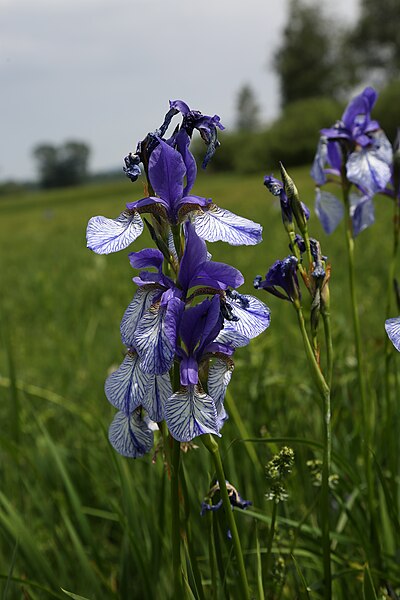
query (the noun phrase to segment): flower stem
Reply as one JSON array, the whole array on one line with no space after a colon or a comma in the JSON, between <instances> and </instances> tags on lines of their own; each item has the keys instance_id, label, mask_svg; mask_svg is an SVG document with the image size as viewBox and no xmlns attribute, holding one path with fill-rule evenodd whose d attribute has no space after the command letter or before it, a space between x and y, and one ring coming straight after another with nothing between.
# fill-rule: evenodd
<instances>
[{"instance_id":1,"label":"flower stem","mask_svg":"<svg viewBox=\"0 0 400 600\"><path fill-rule=\"evenodd\" d=\"M228 525L232 536L232 540L237 562L237 566L239 573L241 592L243 600L250 600L250 596L243 556L240 540L231 504L229 498L226 486L226 480L218 444L214 438L209 434L205 434L201 436L204 445L211 454L214 464L219 484L220 492Z\"/></svg>"},{"instance_id":2,"label":"flower stem","mask_svg":"<svg viewBox=\"0 0 400 600\"><path fill-rule=\"evenodd\" d=\"M182 598L182 579L181 556L180 514L179 491L179 473L180 451L180 443L171 436L170 439L172 447L171 458L171 493L172 515L172 559L173 565L174 597L178 598Z\"/></svg>"},{"instance_id":3,"label":"flower stem","mask_svg":"<svg viewBox=\"0 0 400 600\"><path fill-rule=\"evenodd\" d=\"M330 389L321 371L316 359L308 337L303 315L300 304L294 304L296 310L299 324L307 357L314 380L320 394L322 400L323 420L323 456L320 511L322 538L324 577L324 600L332 600L331 546L330 535L330 527L329 480L331 465L331 418Z\"/></svg>"},{"instance_id":4,"label":"flower stem","mask_svg":"<svg viewBox=\"0 0 400 600\"><path fill-rule=\"evenodd\" d=\"M268 577L271 571L272 545L275 532L275 525L277 513L277 509L278 503L274 501L273 506L271 518L271 522L269 531L268 536L266 548L266 562L265 560L266 568L266 576Z\"/></svg>"}]
</instances>

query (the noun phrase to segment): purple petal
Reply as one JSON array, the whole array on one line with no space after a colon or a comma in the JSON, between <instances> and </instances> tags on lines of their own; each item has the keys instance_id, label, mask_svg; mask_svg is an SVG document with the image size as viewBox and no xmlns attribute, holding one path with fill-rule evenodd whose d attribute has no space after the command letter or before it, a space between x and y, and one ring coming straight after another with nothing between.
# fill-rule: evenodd
<instances>
[{"instance_id":1,"label":"purple petal","mask_svg":"<svg viewBox=\"0 0 400 600\"><path fill-rule=\"evenodd\" d=\"M173 393L169 373L166 373L162 375L150 375L145 395L142 401L142 406L147 412L151 420L157 423L159 423L164 420L164 414L166 401Z\"/></svg>"},{"instance_id":2,"label":"purple petal","mask_svg":"<svg viewBox=\"0 0 400 600\"><path fill-rule=\"evenodd\" d=\"M351 100L342 116L342 121L348 129L352 129L356 121L360 121L360 116L367 120L370 118L370 113L377 98L377 93L372 87L366 87L363 92Z\"/></svg>"},{"instance_id":3,"label":"purple petal","mask_svg":"<svg viewBox=\"0 0 400 600\"><path fill-rule=\"evenodd\" d=\"M202 238L210 242L219 241L224 241L234 245L255 245L262 241L262 226L248 219L236 215L227 210L212 204L207 210L197 212L193 217L193 221L197 234Z\"/></svg>"},{"instance_id":4,"label":"purple petal","mask_svg":"<svg viewBox=\"0 0 400 600\"><path fill-rule=\"evenodd\" d=\"M160 140L158 145L151 154L149 162L149 178L152 186L158 196L168 203L171 210L176 200L181 199L183 192L183 179L186 173L186 169L182 157L179 152L172 148L164 141Z\"/></svg>"},{"instance_id":5,"label":"purple petal","mask_svg":"<svg viewBox=\"0 0 400 600\"><path fill-rule=\"evenodd\" d=\"M180 266L178 279L180 284L185 291L189 290L190 283L199 266L207 260L207 250L205 242L197 235L193 226L190 222L186 222L184 226L186 241L185 248Z\"/></svg>"},{"instance_id":6,"label":"purple petal","mask_svg":"<svg viewBox=\"0 0 400 600\"><path fill-rule=\"evenodd\" d=\"M109 441L116 451L123 456L133 458L137 458L142 456L152 448L154 441L153 433L145 422L137 412L134 412L129 416L122 412L118 412L115 416L109 428Z\"/></svg>"},{"instance_id":7,"label":"purple petal","mask_svg":"<svg viewBox=\"0 0 400 600\"><path fill-rule=\"evenodd\" d=\"M228 295L227 301L232 309L233 315L239 319L236 321L229 321L230 328L237 331L246 338L252 339L260 334L268 328L270 324L270 310L263 302L250 295L232 294Z\"/></svg>"},{"instance_id":8,"label":"purple petal","mask_svg":"<svg viewBox=\"0 0 400 600\"><path fill-rule=\"evenodd\" d=\"M166 307L162 307L159 303L152 305L142 317L138 325L134 334L134 345L140 357L141 361L140 365L143 371L147 373L160 375L167 372L172 366L174 360L177 330L182 312L184 308L184 303L177 298L172 298Z\"/></svg>"},{"instance_id":9,"label":"purple petal","mask_svg":"<svg viewBox=\"0 0 400 600\"><path fill-rule=\"evenodd\" d=\"M341 221L344 215L344 208L343 203L338 200L334 195L328 192L322 192L318 187L316 191L315 208L315 212L323 227L325 233L330 234L334 231Z\"/></svg>"},{"instance_id":10,"label":"purple petal","mask_svg":"<svg viewBox=\"0 0 400 600\"><path fill-rule=\"evenodd\" d=\"M396 317L398 318L393 318L386 320L385 324L385 328L388 336L391 341L396 349L400 352L400 317Z\"/></svg>"},{"instance_id":11,"label":"purple petal","mask_svg":"<svg viewBox=\"0 0 400 600\"><path fill-rule=\"evenodd\" d=\"M138 213L129 214L124 212L115 219L109 219L103 216L92 217L89 221L86 234L87 238L87 247L99 254L107 254L124 249L137 239L142 232L144 227L141 217Z\"/></svg>"},{"instance_id":12,"label":"purple petal","mask_svg":"<svg viewBox=\"0 0 400 600\"><path fill-rule=\"evenodd\" d=\"M114 407L127 414L131 413L141 404L147 388L149 376L141 371L137 354L128 353L119 368L108 377L105 383L105 393L108 400Z\"/></svg>"},{"instance_id":13,"label":"purple petal","mask_svg":"<svg viewBox=\"0 0 400 600\"><path fill-rule=\"evenodd\" d=\"M183 388L171 396L166 403L165 412L165 420L172 435L177 441L188 442L197 436L208 433L219 435L218 430L217 412L213 399L196 385Z\"/></svg>"},{"instance_id":14,"label":"purple petal","mask_svg":"<svg viewBox=\"0 0 400 600\"><path fill-rule=\"evenodd\" d=\"M231 287L236 288L240 286L244 283L244 277L237 269L229 265L223 263L208 261L202 264L195 277L191 280L190 285L193 286L208 286L223 290L227 289L227 287Z\"/></svg>"},{"instance_id":15,"label":"purple petal","mask_svg":"<svg viewBox=\"0 0 400 600\"><path fill-rule=\"evenodd\" d=\"M190 109L188 105L183 101L179 100L175 100L171 101L170 99L169 103L171 108L178 110L181 114L185 116L190 113Z\"/></svg>"},{"instance_id":16,"label":"purple petal","mask_svg":"<svg viewBox=\"0 0 400 600\"><path fill-rule=\"evenodd\" d=\"M133 268L140 269L146 267L153 267L159 269L161 269L163 263L164 257L161 251L157 249L153 248L147 248L140 251L130 253L129 256L130 263Z\"/></svg>"},{"instance_id":17,"label":"purple petal","mask_svg":"<svg viewBox=\"0 0 400 600\"><path fill-rule=\"evenodd\" d=\"M350 195L350 214L352 218L353 232L354 238L365 229L372 225L375 221L373 199L368 196L361 196L355 192Z\"/></svg>"},{"instance_id":18,"label":"purple petal","mask_svg":"<svg viewBox=\"0 0 400 600\"><path fill-rule=\"evenodd\" d=\"M226 390L229 383L234 369L234 365L232 360L225 360L218 358L213 361L213 362L209 369L208 382L208 392L213 399L216 407L218 420L220 420L222 425L227 416L223 406Z\"/></svg>"},{"instance_id":19,"label":"purple petal","mask_svg":"<svg viewBox=\"0 0 400 600\"><path fill-rule=\"evenodd\" d=\"M152 209L158 211L164 207L168 212L170 206L168 202L161 198L149 196L139 200L131 202L126 204L127 209L132 210L137 210L140 212L152 212ZM151 206L152 208L148 210Z\"/></svg>"},{"instance_id":20,"label":"purple petal","mask_svg":"<svg viewBox=\"0 0 400 600\"><path fill-rule=\"evenodd\" d=\"M186 185L183 191L183 196L187 196L192 188L196 178L197 172L197 167L196 162L192 154L189 149L190 141L190 137L184 129L180 129L176 137L176 147L178 151L181 155L186 169Z\"/></svg>"},{"instance_id":21,"label":"purple petal","mask_svg":"<svg viewBox=\"0 0 400 600\"><path fill-rule=\"evenodd\" d=\"M311 170L311 177L313 178L317 185L323 185L326 181L325 166L327 162L328 149L327 148L327 140L325 136L321 136L318 143L317 150L313 163Z\"/></svg>"},{"instance_id":22,"label":"purple petal","mask_svg":"<svg viewBox=\"0 0 400 600\"><path fill-rule=\"evenodd\" d=\"M161 290L147 287L137 289L133 299L126 310L122 319L120 329L122 342L129 347L134 347L134 334L141 318L149 308L155 301L156 297L160 295L160 291Z\"/></svg>"},{"instance_id":23,"label":"purple petal","mask_svg":"<svg viewBox=\"0 0 400 600\"><path fill-rule=\"evenodd\" d=\"M182 316L180 327L180 333L182 340L186 346L188 355L190 355L195 352L195 356L201 357L201 352L205 346L216 338L222 326L222 320L220 310L220 300L218 295L214 295L211 301L208 297L197 305L187 308Z\"/></svg>"},{"instance_id":24,"label":"purple petal","mask_svg":"<svg viewBox=\"0 0 400 600\"><path fill-rule=\"evenodd\" d=\"M198 363L193 357L189 356L190 357L183 357L180 364L180 378L181 384L185 386L197 384L199 379L198 374Z\"/></svg>"},{"instance_id":25,"label":"purple petal","mask_svg":"<svg viewBox=\"0 0 400 600\"><path fill-rule=\"evenodd\" d=\"M377 147L369 147L353 152L349 157L346 165L347 173L347 178L367 194L371 196L377 192L384 189L391 177L391 172L390 163L387 162L387 150L385 145Z\"/></svg>"}]
</instances>

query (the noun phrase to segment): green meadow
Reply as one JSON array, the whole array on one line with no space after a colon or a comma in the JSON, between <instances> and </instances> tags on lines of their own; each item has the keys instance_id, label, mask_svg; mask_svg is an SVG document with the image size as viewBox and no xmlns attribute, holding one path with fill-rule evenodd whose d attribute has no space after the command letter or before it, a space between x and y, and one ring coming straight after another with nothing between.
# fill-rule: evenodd
<instances>
[{"instance_id":1,"label":"green meadow","mask_svg":"<svg viewBox=\"0 0 400 600\"><path fill-rule=\"evenodd\" d=\"M100 214L116 218L127 202L142 197L142 186L121 178L119 182L0 199L0 587L2 600L68 598L63 589L90 600L171 598L172 590L170 492L161 451L137 461L121 458L109 445L106 432L115 412L104 397L104 380L122 361L124 350L119 334L119 322L135 291L127 253L152 244L145 233L128 250L101 257L86 249L85 230L89 217ZM263 187L263 172L258 177L204 173L198 179L194 193L212 198L217 204L263 224L263 243L253 247L233 247L220 243L207 245L214 259L237 266L245 275L244 293L253 293L271 308L271 327L247 347L236 352L234 373L228 390L227 409L231 417L224 427L221 447L229 480L252 505L245 511L235 510L251 587L257 598L259 566L265 559L273 503L266 499L265 465L282 446L289 445L295 451L295 466L287 482L288 500L278 506L277 531L272 548L273 568L263 583L266 599L322 598L321 528L318 512L319 486L306 462L322 459L321 407L308 368L293 306L252 287L254 275L264 275L274 261L289 254L287 238L281 222L279 204ZM400 590L399 451L399 397L396 373L400 373L400 356L393 349L390 403L385 400L384 382L385 317L399 315L393 296L391 315L385 315L389 264L392 252L392 202L383 196L375 199L376 223L356 239L357 288L369 396L374 407L372 448L376 506L373 522L379 539L371 542L362 457L361 415L352 327L344 225L328 238L311 210L310 234L318 239L333 268L330 281L334 358L332 402L333 467L337 480L331 492L332 555L334 600L389 598L388 589ZM196 598L235 598L230 545L221 513L200 516L200 506L215 476L205 447L198 443L182 456L189 496L191 539L183 545L188 556L196 555L194 574L188 567L188 580L202 579ZM312 209L315 189L307 168L290 170L304 202ZM211 548L219 578L208 568ZM322 344L321 361L323 365L327 355ZM376 582L387 582L380 592Z\"/></svg>"}]
</instances>

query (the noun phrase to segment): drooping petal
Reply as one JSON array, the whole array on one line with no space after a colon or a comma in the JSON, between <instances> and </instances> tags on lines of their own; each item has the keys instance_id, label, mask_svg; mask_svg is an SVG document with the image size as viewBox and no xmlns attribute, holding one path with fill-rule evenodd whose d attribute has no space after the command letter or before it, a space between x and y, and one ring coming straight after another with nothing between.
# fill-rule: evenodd
<instances>
[{"instance_id":1,"label":"drooping petal","mask_svg":"<svg viewBox=\"0 0 400 600\"><path fill-rule=\"evenodd\" d=\"M118 412L115 416L109 428L109 441L116 451L123 456L133 458L137 458L142 456L152 448L154 441L154 437L153 433L146 423L141 417L139 413L135 411L131 415L127 415L123 412Z\"/></svg>"},{"instance_id":2,"label":"drooping petal","mask_svg":"<svg viewBox=\"0 0 400 600\"><path fill-rule=\"evenodd\" d=\"M354 152L350 155L346 164L347 174L347 178L367 194L371 196L377 192L384 189L391 177L391 169L386 158L386 150L382 152L382 148L368 147Z\"/></svg>"},{"instance_id":3,"label":"drooping petal","mask_svg":"<svg viewBox=\"0 0 400 600\"><path fill-rule=\"evenodd\" d=\"M147 412L151 420L158 424L164 419L165 405L167 400L173 393L169 372L162 375L155 375L149 376L149 379L145 395L142 401L142 406Z\"/></svg>"},{"instance_id":4,"label":"drooping petal","mask_svg":"<svg viewBox=\"0 0 400 600\"><path fill-rule=\"evenodd\" d=\"M239 319L236 321L229 321L230 327L236 330L247 339L252 339L260 334L270 326L270 310L263 302L251 295L241 295L236 292L232 292L227 295L227 301L231 308L233 316Z\"/></svg>"},{"instance_id":5,"label":"drooping petal","mask_svg":"<svg viewBox=\"0 0 400 600\"><path fill-rule=\"evenodd\" d=\"M325 167L327 160L328 153L327 144L328 143L326 137L321 136L319 140L316 153L311 170L311 175L317 185L323 185L326 181Z\"/></svg>"},{"instance_id":6,"label":"drooping petal","mask_svg":"<svg viewBox=\"0 0 400 600\"><path fill-rule=\"evenodd\" d=\"M391 341L396 349L400 352L400 317L395 318L391 318L385 321L385 328L388 336Z\"/></svg>"},{"instance_id":7,"label":"drooping petal","mask_svg":"<svg viewBox=\"0 0 400 600\"><path fill-rule=\"evenodd\" d=\"M124 212L115 219L110 219L103 216L92 217L89 221L86 234L87 238L87 247L98 254L107 254L124 249L137 239L142 232L144 227L143 221L138 213L131 213Z\"/></svg>"},{"instance_id":8,"label":"drooping petal","mask_svg":"<svg viewBox=\"0 0 400 600\"><path fill-rule=\"evenodd\" d=\"M159 303L152 305L141 318L134 334L134 344L141 360L140 365L144 372L151 374L155 374L160 375L169 371L173 363L176 343L177 330L182 312L184 308L184 303L177 298L173 298L169 301L167 306L163 306Z\"/></svg>"},{"instance_id":9,"label":"drooping petal","mask_svg":"<svg viewBox=\"0 0 400 600\"><path fill-rule=\"evenodd\" d=\"M262 226L250 220L234 214L227 210L212 204L207 210L196 212L192 218L197 234L202 238L210 242L219 241L224 241L234 245L254 245L262 242Z\"/></svg>"},{"instance_id":10,"label":"drooping petal","mask_svg":"<svg viewBox=\"0 0 400 600\"><path fill-rule=\"evenodd\" d=\"M325 233L330 234L334 231L341 221L344 215L344 208L343 203L332 194L321 190L318 187L316 191L315 208L315 212L322 225Z\"/></svg>"},{"instance_id":11,"label":"drooping petal","mask_svg":"<svg viewBox=\"0 0 400 600\"><path fill-rule=\"evenodd\" d=\"M172 436L177 440L183 442L188 442L197 436L208 433L219 435L218 429L217 412L214 401L209 395L207 395L198 385L185 387L175 393L168 399L165 409L165 419Z\"/></svg>"},{"instance_id":12,"label":"drooping petal","mask_svg":"<svg viewBox=\"0 0 400 600\"><path fill-rule=\"evenodd\" d=\"M129 352L125 357L120 367L107 378L105 384L105 393L108 400L114 407L127 414L132 413L137 407L141 405L146 392L149 376L140 369L138 355Z\"/></svg>"},{"instance_id":13,"label":"drooping petal","mask_svg":"<svg viewBox=\"0 0 400 600\"><path fill-rule=\"evenodd\" d=\"M160 295L160 290L152 287L144 287L137 290L133 299L126 310L122 319L120 327L122 343L129 347L134 347L134 334L141 318L149 308L155 301L156 297Z\"/></svg>"},{"instance_id":14,"label":"drooping petal","mask_svg":"<svg viewBox=\"0 0 400 600\"><path fill-rule=\"evenodd\" d=\"M250 339L240 333L233 327L233 323L230 321L225 321L224 327L220 332L215 340L215 343L221 344L234 349L239 347L243 347L249 344Z\"/></svg>"},{"instance_id":15,"label":"drooping petal","mask_svg":"<svg viewBox=\"0 0 400 600\"><path fill-rule=\"evenodd\" d=\"M189 286L209 286L218 289L224 290L228 287L238 288L244 283L244 277L237 269L228 264L211 261L208 261L203 263L191 281Z\"/></svg>"},{"instance_id":16,"label":"drooping petal","mask_svg":"<svg viewBox=\"0 0 400 600\"><path fill-rule=\"evenodd\" d=\"M182 197L183 189L183 179L186 173L186 169L181 154L176 150L170 147L166 142L160 140L158 145L151 154L149 162L149 177L151 185L158 196L168 203L171 210L176 200Z\"/></svg>"},{"instance_id":17,"label":"drooping petal","mask_svg":"<svg viewBox=\"0 0 400 600\"><path fill-rule=\"evenodd\" d=\"M365 229L372 225L375 221L374 210L374 206L372 198L368 196L361 196L355 192L350 195L350 214L352 218L353 229L353 233L355 237L361 233Z\"/></svg>"},{"instance_id":18,"label":"drooping petal","mask_svg":"<svg viewBox=\"0 0 400 600\"><path fill-rule=\"evenodd\" d=\"M218 418L221 418L221 427L223 422L226 418L226 414L223 405L227 387L231 379L234 368L234 364L232 360L223 360L217 357L213 362L209 369L208 382L208 393L213 398L216 408Z\"/></svg>"}]
</instances>

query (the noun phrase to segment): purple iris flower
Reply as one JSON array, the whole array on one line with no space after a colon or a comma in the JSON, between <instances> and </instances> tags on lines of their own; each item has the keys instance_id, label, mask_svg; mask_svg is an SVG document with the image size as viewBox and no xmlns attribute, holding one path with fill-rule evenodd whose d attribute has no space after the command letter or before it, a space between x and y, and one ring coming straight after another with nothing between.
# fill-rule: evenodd
<instances>
[{"instance_id":1,"label":"purple iris flower","mask_svg":"<svg viewBox=\"0 0 400 600\"><path fill-rule=\"evenodd\" d=\"M396 317L398 318L393 318L386 320L385 325L385 329L389 338L393 344L396 349L400 352L400 317Z\"/></svg>"},{"instance_id":2,"label":"purple iris flower","mask_svg":"<svg viewBox=\"0 0 400 600\"><path fill-rule=\"evenodd\" d=\"M296 257L290 255L282 260L277 260L272 266L267 273L263 281L261 276L257 276L254 281L254 287L257 289L262 288L280 298L293 302L301 298L300 288L297 276L297 267L298 261ZM280 291L276 288L280 288L283 292Z\"/></svg>"},{"instance_id":3,"label":"purple iris flower","mask_svg":"<svg viewBox=\"0 0 400 600\"><path fill-rule=\"evenodd\" d=\"M210 116L204 115L198 111L191 110L187 104L180 100L170 101L170 108L179 111L183 116L183 120L181 128L186 131L189 137L191 137L194 129L197 129L207 146L207 151L202 165L204 169L220 144L217 138L217 128L224 131L225 127L221 124L219 115Z\"/></svg>"},{"instance_id":4,"label":"purple iris flower","mask_svg":"<svg viewBox=\"0 0 400 600\"><path fill-rule=\"evenodd\" d=\"M180 323L180 336L182 344L177 350L177 354L180 359L180 378L182 387L168 399L165 408L165 419L169 429L174 438L180 441L189 441L200 434L209 433L218 435L226 416L223 404L224 395L233 369L228 360L234 350L229 346L214 341L223 326L223 319L220 308L220 295L214 295L212 299L207 298L200 303L185 310ZM212 354L217 352L219 356L225 356L226 361L218 360L225 365L221 370L221 364L217 364L217 378L210 367L208 393L204 392L199 379L199 366L202 360L207 360Z\"/></svg>"},{"instance_id":5,"label":"purple iris flower","mask_svg":"<svg viewBox=\"0 0 400 600\"><path fill-rule=\"evenodd\" d=\"M226 241L233 245L253 245L262 241L262 227L252 221L236 215L225 209L219 208L208 199L190 194L189 186L194 182L193 171L190 176L181 153L159 138L158 146L151 152L148 168L149 181L158 197L151 196L127 204L127 210L114 220L99 215L90 219L87 230L87 246L98 254L106 254L123 249L136 240L143 230L143 223L140 214L148 212L155 213L171 224L182 222L189 213L198 235L208 241ZM184 178L187 182L184 188Z\"/></svg>"},{"instance_id":6,"label":"purple iris flower","mask_svg":"<svg viewBox=\"0 0 400 600\"><path fill-rule=\"evenodd\" d=\"M342 115L342 119L330 128L321 130L321 136L312 168L310 173L319 187L327 182L327 174L340 177L344 167L349 182L355 185L358 191L351 201L351 213L353 224L353 232L355 236L374 222L374 214L372 200L374 194L383 190L391 176L391 167L393 155L391 144L377 122L371 119L371 111L378 95L373 88L367 87L361 94L352 99ZM316 204L315 209L326 233L332 233L343 218L344 210L342 203L332 193L322 192L317 188Z\"/></svg>"},{"instance_id":7,"label":"purple iris flower","mask_svg":"<svg viewBox=\"0 0 400 600\"><path fill-rule=\"evenodd\" d=\"M279 198L280 202L282 218L284 225L293 223L293 212L288 198L285 191L284 186L282 182L271 175L264 176L264 184L272 195ZM310 215L310 212L307 206L301 201L301 207L302 207L305 219L308 220Z\"/></svg>"}]
</instances>

